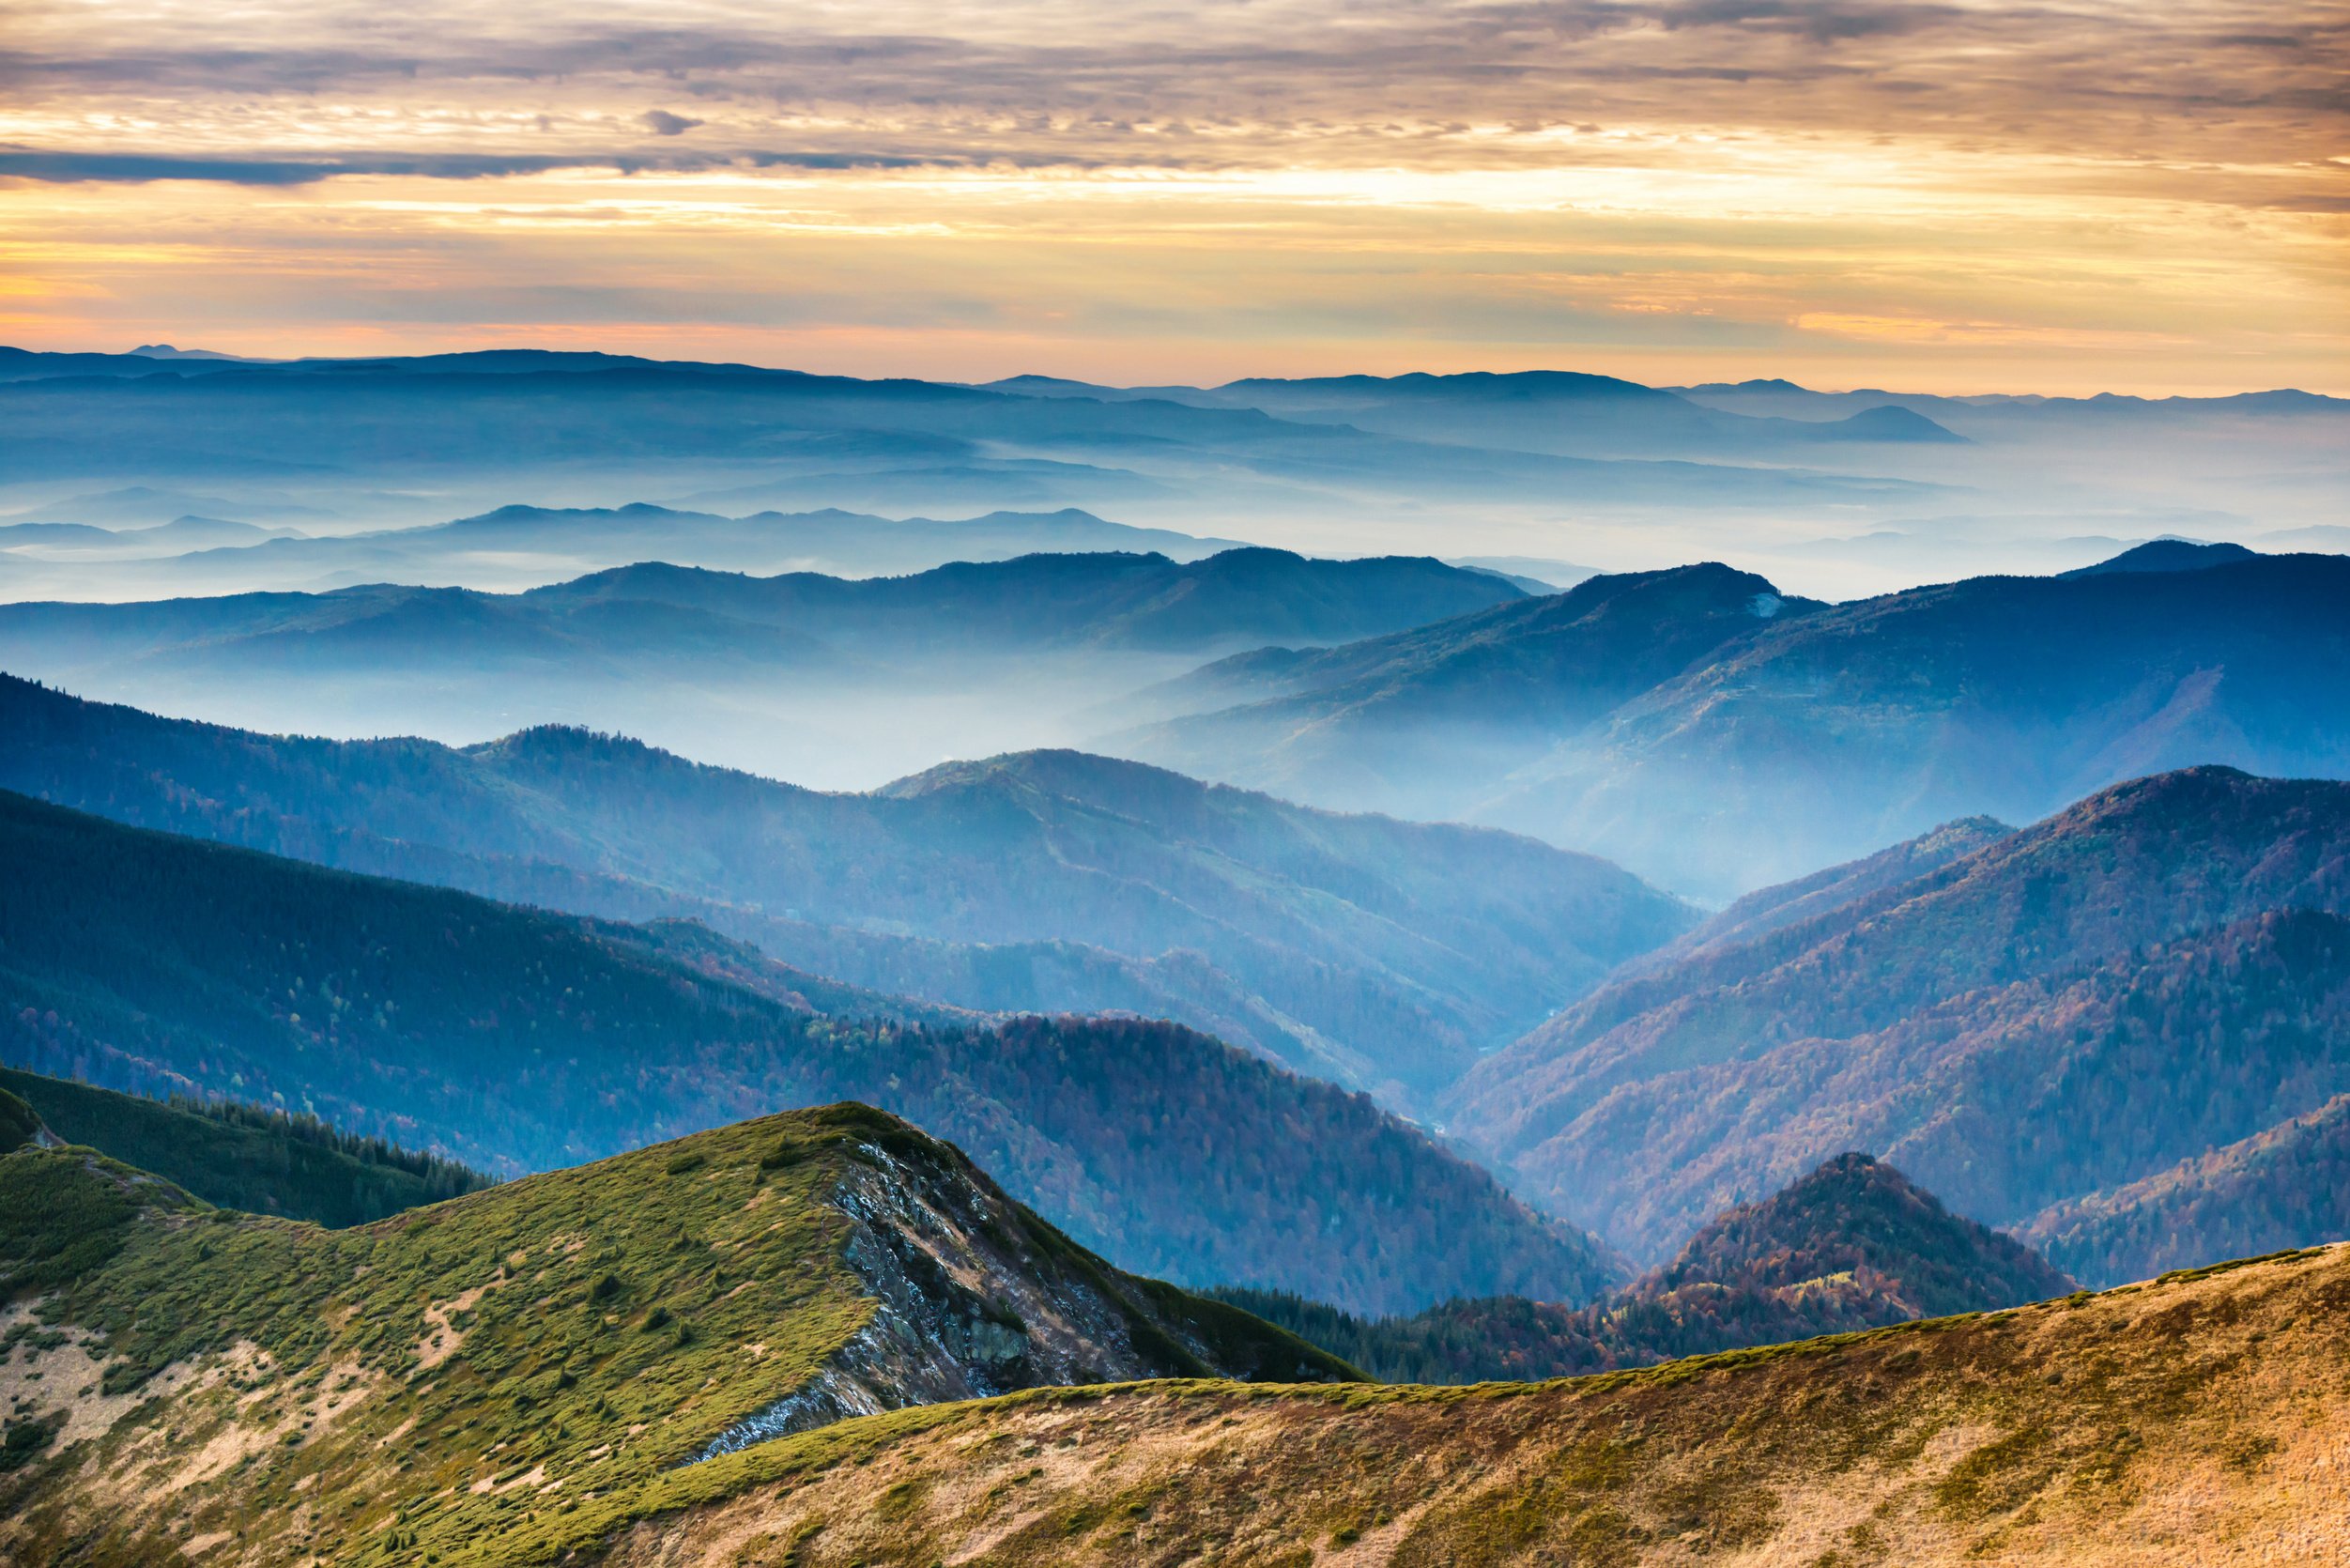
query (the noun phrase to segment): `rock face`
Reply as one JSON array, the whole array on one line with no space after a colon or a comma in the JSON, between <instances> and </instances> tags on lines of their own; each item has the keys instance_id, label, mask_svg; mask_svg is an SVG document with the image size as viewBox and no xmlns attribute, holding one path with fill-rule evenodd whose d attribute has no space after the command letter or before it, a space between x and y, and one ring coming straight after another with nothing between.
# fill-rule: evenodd
<instances>
[{"instance_id":1,"label":"rock face","mask_svg":"<svg viewBox=\"0 0 2350 1568\"><path fill-rule=\"evenodd\" d=\"M739 1124L577 1169L530 1176L346 1231L223 1210L85 1147L21 1146L0 1158L0 1370L11 1400L0 1446L0 1563L62 1561L102 1529L108 1563L169 1560L181 1542L229 1528L250 1565L361 1560L387 1544L422 1543L444 1561L503 1560L513 1532L578 1499L665 1492L772 1440L852 1416L1067 1382L1196 1376L1334 1382L1358 1376L1346 1364L1238 1310L1115 1270L1011 1200L954 1148L864 1105L846 1104ZM326 1494L338 1499L330 1516L304 1505Z\"/></svg>"},{"instance_id":2,"label":"rock face","mask_svg":"<svg viewBox=\"0 0 2350 1568\"><path fill-rule=\"evenodd\" d=\"M1021 1208L956 1150L877 1114L872 1137L856 1144L827 1200L851 1222L841 1257L877 1306L873 1316L806 1386L726 1428L701 1452L705 1458L852 1416L1004 1393L1023 1388L1207 1376L1317 1382L1352 1375L1342 1362L1218 1302L1120 1274Z\"/></svg>"}]
</instances>

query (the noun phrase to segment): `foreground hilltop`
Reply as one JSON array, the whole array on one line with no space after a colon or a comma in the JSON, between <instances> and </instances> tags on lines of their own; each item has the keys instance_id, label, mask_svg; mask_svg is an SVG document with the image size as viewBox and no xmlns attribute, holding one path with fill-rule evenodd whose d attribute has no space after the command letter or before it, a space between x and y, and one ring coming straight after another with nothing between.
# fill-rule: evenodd
<instances>
[{"instance_id":1,"label":"foreground hilltop","mask_svg":"<svg viewBox=\"0 0 2350 1568\"><path fill-rule=\"evenodd\" d=\"M1237 1310L1117 1271L1016 1204L956 1150L882 1113L849 1103L748 1122L573 1170L533 1176L343 1232L210 1207L173 1186L84 1147L27 1143L0 1161L0 1344L9 1402L0 1505L0 1561L146 1563L237 1541L242 1561L509 1560L497 1542L535 1519L644 1493L675 1468L853 1415L1049 1384L1180 1376L1321 1380L1356 1376L1344 1363Z\"/></svg>"},{"instance_id":2,"label":"foreground hilltop","mask_svg":"<svg viewBox=\"0 0 2350 1568\"><path fill-rule=\"evenodd\" d=\"M2040 1564L2079 1568L2232 1560L2332 1565L2350 1549L2337 1455L2350 1425L2339 1316L2350 1298L2350 1248L2337 1246L2022 1308L1558 1383L1415 1388L1279 1389L1197 1382L1041 1392L848 1422L675 1473L641 1502L584 1499L574 1513L543 1514L487 1553L442 1560L595 1563L607 1568L962 1563L1006 1568L1221 1562L1356 1568L1498 1568L1543 1564Z\"/></svg>"}]
</instances>

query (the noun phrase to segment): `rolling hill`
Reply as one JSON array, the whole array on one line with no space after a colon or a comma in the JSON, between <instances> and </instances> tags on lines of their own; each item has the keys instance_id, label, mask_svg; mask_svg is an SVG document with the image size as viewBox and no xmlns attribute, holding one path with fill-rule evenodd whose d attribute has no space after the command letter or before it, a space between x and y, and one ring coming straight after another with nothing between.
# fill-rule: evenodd
<instances>
[{"instance_id":1,"label":"rolling hill","mask_svg":"<svg viewBox=\"0 0 2350 1568\"><path fill-rule=\"evenodd\" d=\"M2319 1108L2350 1080L2350 784L2262 779L2208 767L2119 785L2030 828L1748 940L1697 948L1598 992L1471 1072L1453 1103L1449 1127L1514 1173L1521 1189L1565 1214L1590 1216L1628 1253L1654 1257L1739 1195L1772 1190L1837 1149L1861 1148L1893 1161L1968 1217L2039 1236L2035 1215L2148 1178ZM2219 1206L2180 1205L2154 1252L2050 1250L2057 1261L2093 1282L2137 1277L2170 1260L2225 1256L2237 1224ZM2350 1230L2350 1210L2309 1217L2305 1243Z\"/></svg>"},{"instance_id":2,"label":"rolling hill","mask_svg":"<svg viewBox=\"0 0 2350 1568\"><path fill-rule=\"evenodd\" d=\"M1580 1308L1513 1298L1448 1302L1411 1315L1368 1320L1298 1297L1260 1291L1218 1291L1220 1298L1276 1322L1386 1381L1451 1384L1572 1376L1962 1313L2002 1310L2071 1292L2075 1283L2015 1239L1958 1217L1888 1164L1850 1153L1834 1159L1769 1199L1718 1215L1668 1263L1620 1292Z\"/></svg>"},{"instance_id":3,"label":"rolling hill","mask_svg":"<svg viewBox=\"0 0 2350 1568\"><path fill-rule=\"evenodd\" d=\"M2350 662L2350 560L2333 556L2225 557L2198 570L2106 572L2060 578L1984 576L1827 607L1779 597L1767 581L1713 567L1589 579L1565 595L1322 652L1245 654L1136 698L1138 728L1102 744L1128 756L1328 806L1489 822L1605 855L1695 898L1726 899L1870 853L1958 817L2032 821L2109 783L2168 768L2216 762L2276 776L2350 774L2350 688L2334 676ZM1742 597L1772 612L1739 615Z\"/></svg>"},{"instance_id":4,"label":"rolling hill","mask_svg":"<svg viewBox=\"0 0 2350 1568\"><path fill-rule=\"evenodd\" d=\"M280 1560L324 1546L425 1560L441 1552L489 1554L514 1527L582 1498L646 1494L671 1470L848 1416L1047 1384L1168 1376L1345 1379L1352 1369L1236 1310L1116 1271L1015 1203L955 1149L868 1107L844 1105L776 1115L477 1192L355 1229L333 1230L220 1210L86 1147L23 1147L0 1156L0 1295L7 1296L8 1413L0 1552L14 1560L147 1560L188 1543L236 1540L245 1560ZM106 1496L118 1499L93 1542L87 1512Z\"/></svg>"},{"instance_id":5,"label":"rolling hill","mask_svg":"<svg viewBox=\"0 0 2350 1568\"><path fill-rule=\"evenodd\" d=\"M55 600L0 605L0 669L167 712L278 732L424 736L462 745L550 721L640 737L683 753L820 787L866 789L950 758L1067 744L1084 730L1083 710L1214 656L1275 641L1343 642L1525 597L1502 576L1416 557L1334 561L1249 547L1170 557L1100 549L939 564L901 576L846 578L800 570L764 577L706 568L747 556L795 566L810 530L876 551L964 530L973 549L1029 533L1098 545L1111 527L1082 515L931 525L854 517L712 519L635 506L606 514L513 508L432 530L299 541L184 558L155 568L165 600L86 574L79 559L43 567L17 552L0 559L0 593L36 601L42 571L58 577ZM332 592L218 592L212 567L231 581L347 582ZM486 576L530 591L491 593L448 585ZM350 569L281 570L315 555ZM269 555L269 570L253 573L247 555Z\"/></svg>"},{"instance_id":6,"label":"rolling hill","mask_svg":"<svg viewBox=\"0 0 2350 1568\"><path fill-rule=\"evenodd\" d=\"M1060 649L1119 650L1198 655L1284 638L1342 643L1525 598L1500 576L1412 558L1315 561L1285 551L1242 548L1180 563L1159 554L1029 554L1011 561L953 563L907 576L852 579L804 572L763 577L652 562L623 566L518 594L376 585L323 594L264 593L147 603L0 605L0 662L24 674L65 679L150 660L262 677L363 659L387 669L468 659L494 669L513 659L601 660L615 673L634 662L666 657L793 664L821 652L908 664L942 654L1033 657ZM527 547L493 538L480 548Z\"/></svg>"},{"instance_id":7,"label":"rolling hill","mask_svg":"<svg viewBox=\"0 0 2350 1568\"><path fill-rule=\"evenodd\" d=\"M0 785L147 826L617 919L691 915L799 969L939 1004L994 1010L1147 1012L1207 1028L1282 1063L1415 1105L1477 1057L1587 990L1614 963L1675 937L1694 918L1684 906L1606 864L1492 831L1333 815L1111 760L1056 751L949 765L867 795L827 794L693 763L613 737L545 728L463 750L415 741L341 743L283 738L153 717L0 678Z\"/></svg>"},{"instance_id":8,"label":"rolling hill","mask_svg":"<svg viewBox=\"0 0 2350 1568\"><path fill-rule=\"evenodd\" d=\"M160 1100L0 1067L0 1091L14 1096L52 1136L154 1174L213 1205L338 1227L365 1223L410 1207L480 1190L491 1179L454 1162L341 1131L314 1117L293 1116L234 1100Z\"/></svg>"},{"instance_id":9,"label":"rolling hill","mask_svg":"<svg viewBox=\"0 0 2350 1568\"><path fill-rule=\"evenodd\" d=\"M68 1423L21 1444L0 1548L45 1561L125 1561L235 1540L247 1563L655 1564L967 1562L1024 1568L1191 1560L1422 1565L1736 1561L2116 1565L2194 1559L2214 1542L2290 1565L2331 1563L2346 1544L2338 1512L2323 1506L2349 1411L2335 1319L2350 1284L2350 1248L2290 1253L2109 1292L1559 1382L1434 1389L1182 1380L1021 1392L855 1418L696 1460L696 1439L801 1380L868 1307L830 1252L841 1226L806 1201L832 1170L852 1191L873 1172L847 1149L762 1173L764 1138L681 1173L656 1149L614 1171L691 1215L684 1236L626 1228L583 1253L484 1200L571 1197L602 1173L534 1179L453 1207L438 1227L289 1235L149 1208L120 1228L121 1248L10 1350L85 1379ZM188 1271L172 1302L222 1277L226 1289L190 1304L191 1332L175 1345L105 1313L174 1262ZM357 1285L284 1282L283 1259L376 1262ZM292 1323L275 1301L330 1292L330 1311ZM6 1157L19 1170L68 1163L52 1151ZM984 1280L987 1300L1012 1299L1021 1277ZM113 1172L58 1171L86 1191ZM760 1269L797 1255L815 1268Z\"/></svg>"},{"instance_id":10,"label":"rolling hill","mask_svg":"<svg viewBox=\"0 0 2350 1568\"><path fill-rule=\"evenodd\" d=\"M991 389L1036 396L1125 401L1147 398L1206 407L1254 408L1283 419L1525 451L1583 455L1712 456L1801 453L1825 443L1870 442L1966 444L1965 439L1909 407L1886 406L1814 420L1744 414L1709 407L1672 392L1602 375L1536 369L1512 373L1365 375L1300 378L1251 377L1211 388L1170 387L1118 389L1037 377L1020 377L990 384Z\"/></svg>"},{"instance_id":11,"label":"rolling hill","mask_svg":"<svg viewBox=\"0 0 2350 1568\"><path fill-rule=\"evenodd\" d=\"M991 1026L817 1014L799 993L684 936L499 904L452 890L353 875L225 846L138 830L14 795L0 797L0 1062L121 1089L237 1096L508 1174L571 1164L780 1107L853 1099L882 1105L969 1149L1017 1195L1119 1264L1193 1283L1233 1281L1305 1290L1372 1310L1407 1310L1447 1296L1511 1291L1583 1299L1613 1282L1615 1263L1579 1232L1536 1216L1475 1168L1359 1095L1303 1079L1180 1026L1135 1021L1028 1017Z\"/></svg>"}]
</instances>

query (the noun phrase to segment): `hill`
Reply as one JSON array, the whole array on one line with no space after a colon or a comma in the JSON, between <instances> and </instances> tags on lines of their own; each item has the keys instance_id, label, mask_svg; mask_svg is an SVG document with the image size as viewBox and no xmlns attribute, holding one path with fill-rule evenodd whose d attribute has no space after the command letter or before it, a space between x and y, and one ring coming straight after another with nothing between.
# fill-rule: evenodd
<instances>
[{"instance_id":1,"label":"hill","mask_svg":"<svg viewBox=\"0 0 2350 1568\"><path fill-rule=\"evenodd\" d=\"M2296 1237L2334 1237L2350 1231L2350 1094L2337 1094L2317 1109L2131 1183L2047 1207L2027 1223L2022 1236L2087 1278L2123 1279L2185 1267L2216 1248L2242 1253Z\"/></svg>"},{"instance_id":2,"label":"hill","mask_svg":"<svg viewBox=\"0 0 2350 1568\"><path fill-rule=\"evenodd\" d=\"M1172 387L1116 389L1027 376L991 384L992 388L1035 396L1126 401L1144 397L1197 407L1254 408L1283 419L1342 424L1365 430L1535 452L1587 455L1712 456L1800 452L1824 442L1965 443L1962 438L1913 409L1889 406L1821 421L1753 416L1708 407L1668 391L1601 375L1553 370L1511 373L1405 374L1384 377L1361 375L1301 378L1252 377L1211 388Z\"/></svg>"},{"instance_id":3,"label":"hill","mask_svg":"<svg viewBox=\"0 0 2350 1568\"><path fill-rule=\"evenodd\" d=\"M1386 1381L1452 1384L1578 1376L1955 1314L2001 1310L2068 1293L2075 1282L2012 1238L1957 1217L1887 1164L1849 1153L1835 1158L1764 1202L1728 1210L1693 1237L1675 1259L1616 1294L1581 1308L1513 1298L1446 1302L1418 1314L1369 1320L1280 1292L1223 1290L1218 1296L1288 1329Z\"/></svg>"},{"instance_id":4,"label":"hill","mask_svg":"<svg viewBox=\"0 0 2350 1568\"><path fill-rule=\"evenodd\" d=\"M317 663L363 659L390 669L466 659L502 663L554 656L594 661L619 674L632 660L683 658L794 664L819 654L907 664L940 655L1034 656L1059 649L1124 649L1200 656L1286 638L1343 643L1525 598L1501 576L1409 557L1326 561L1271 549L1236 548L1181 562L1152 553L1027 554L1012 560L953 563L901 576L850 578L803 572L765 577L651 561L616 567L517 594L377 584L324 593L256 593L140 603L0 605L0 663L23 673L62 681L161 661L253 676L298 674ZM524 549L549 534L570 546L594 520L514 508L456 525L470 550ZM642 520L638 548L676 546L670 529ZM327 551L354 542L326 538L281 546Z\"/></svg>"},{"instance_id":5,"label":"hill","mask_svg":"<svg viewBox=\"0 0 2350 1568\"><path fill-rule=\"evenodd\" d=\"M2015 829L1988 816L1952 822L1858 860L1822 869L1809 876L1758 890L1737 899L1673 943L1633 962L1640 972L1700 952L1730 948L1920 876L2008 836Z\"/></svg>"},{"instance_id":6,"label":"hill","mask_svg":"<svg viewBox=\"0 0 2350 1568\"><path fill-rule=\"evenodd\" d=\"M1535 1216L1480 1171L1358 1095L1293 1075L1180 1026L1134 1021L1025 1017L994 1027L815 1015L668 937L158 834L3 794L0 801L0 1061L145 1093L233 1094L510 1175L607 1155L778 1107L858 1099L900 1114L971 1150L1024 1201L1119 1263L1184 1281L1231 1280L1305 1289L1375 1310L1406 1310L1448 1295L1516 1290L1582 1299L1610 1283L1614 1265L1579 1232Z\"/></svg>"},{"instance_id":7,"label":"hill","mask_svg":"<svg viewBox=\"0 0 2350 1568\"><path fill-rule=\"evenodd\" d=\"M1155 761L1179 757L1193 773L1304 792L1355 808L1415 809L1434 776L1448 776L1455 792L1483 790L1546 749L1555 736L1580 729L1788 607L1766 579L1713 564L1666 571L1596 576L1559 594L1514 603L1382 638L1315 652L1274 648L1235 656L1136 697L1137 711L1212 711L1113 737L1112 748Z\"/></svg>"},{"instance_id":8,"label":"hill","mask_svg":"<svg viewBox=\"0 0 2350 1568\"><path fill-rule=\"evenodd\" d=\"M490 1178L456 1163L374 1139L343 1133L314 1117L298 1117L232 1100L207 1101L180 1098L166 1102L0 1067L0 1088L19 1098L54 1138L96 1149L113 1159L151 1172L214 1205L340 1227L368 1222L406 1209L484 1188Z\"/></svg>"},{"instance_id":9,"label":"hill","mask_svg":"<svg viewBox=\"0 0 2350 1568\"><path fill-rule=\"evenodd\" d=\"M1144 760L1325 805L1488 822L1605 855L1693 897L1726 899L1867 853L1956 818L2033 821L2123 778L2212 762L2276 776L2350 775L2350 691L2332 673L2350 664L2350 559L2306 555L2250 557L2189 571L2116 571L2061 578L1983 576L1821 607L1778 597L1768 582L1711 568L1713 594L1635 617L1676 574L1596 578L1517 612L1495 611L1309 655L1260 655L1202 671L1136 700L1138 729L1104 744ZM1586 604L1606 616L1563 647L1598 649L1607 672L1595 682L1557 643L1559 621ZM1738 599L1757 595L1775 612L1738 616Z\"/></svg>"},{"instance_id":10,"label":"hill","mask_svg":"<svg viewBox=\"0 0 2350 1568\"><path fill-rule=\"evenodd\" d=\"M842 1105L762 1118L579 1168L526 1178L357 1229L331 1230L223 1211L84 1147L28 1148L0 1157L0 1293L12 1299L7 1361L12 1395L0 1556L137 1561L226 1527L246 1560L277 1560L317 1549L485 1554L505 1531L580 1498L642 1495L668 1471L850 1415L1061 1382L1174 1376L1345 1379L1351 1369L1247 1314L1114 1269L1017 1205L956 1150L866 1106ZM87 1511L107 1496L116 1499L93 1542Z\"/></svg>"},{"instance_id":11,"label":"hill","mask_svg":"<svg viewBox=\"0 0 2350 1568\"><path fill-rule=\"evenodd\" d=\"M1338 816L1108 759L1049 751L947 766L868 794L829 794L702 765L610 736L545 727L463 750L417 741L343 743L265 736L85 702L0 676L0 786L157 828L617 919L692 916L796 968L869 989L982 1010L1140 1011L1208 1029L1289 1067L1379 1092L1390 1105L1414 1106L1476 1058L1586 991L1615 963L1677 935L1693 918L1684 906L1607 864L1488 830Z\"/></svg>"},{"instance_id":12,"label":"hill","mask_svg":"<svg viewBox=\"0 0 2350 1568\"><path fill-rule=\"evenodd\" d=\"M1029 536L1082 546L1112 527L1084 515L932 524L837 515L730 519L632 505L592 514L511 507L440 528L275 543L139 565L139 581L89 576L83 552L52 551L54 565L11 554L8 597L91 601L0 604L0 669L167 712L286 733L415 734L462 744L549 721L637 736L687 754L828 789L867 788L949 758L1067 744L1083 731L1074 714L1219 655L1276 642L1342 643L1525 597L1504 577L1407 556L1332 561L1267 549L1025 554L994 560L987 547ZM745 561L793 568L852 548L919 557L913 574L852 578L791 569L772 577L708 568ZM333 592L222 592L253 579ZM529 591L494 593L451 584L482 580Z\"/></svg>"},{"instance_id":13,"label":"hill","mask_svg":"<svg viewBox=\"0 0 2350 1568\"><path fill-rule=\"evenodd\" d=\"M1702 949L1598 992L1472 1072L1454 1104L1450 1128L1512 1169L1526 1190L1566 1213L1604 1218L1617 1245L1653 1257L1728 1201L1779 1185L1837 1149L1862 1148L1894 1161L1971 1219L2021 1228L2044 1208L2133 1182L2315 1109L2350 1085L2343 1021L2350 985L2350 784L2256 779L2226 769L2193 769L2122 785L1932 869L1740 944ZM2226 1229L2198 1235L2191 1226L2170 1240L2197 1262L2224 1255ZM2150 1271L2132 1263L2118 1276L2078 1265L2094 1281Z\"/></svg>"},{"instance_id":14,"label":"hill","mask_svg":"<svg viewBox=\"0 0 2350 1568\"><path fill-rule=\"evenodd\" d=\"M805 1568L965 1561L1053 1567L1187 1560L1511 1565L1594 1560L1639 1568L1690 1560L1896 1562L1937 1568L1984 1560L2081 1568L2192 1559L2216 1541L2279 1563L2326 1564L2346 1545L2338 1513L2322 1506L2349 1412L2333 1315L2350 1284L2350 1253L2338 1247L2197 1272L2120 1291L1561 1382L1455 1389L1275 1388L1198 1380L1021 1393L845 1422L673 1470L643 1486L553 1487L576 1439L542 1434L482 1465L465 1443L419 1483L445 1488L402 1520L388 1507L392 1462L340 1471L349 1503L300 1511L270 1506L309 1472L311 1437L191 1489L124 1491L112 1476L137 1476L131 1433L100 1438L58 1502L0 1527L36 1548L61 1538L55 1520L101 1502L123 1541L160 1542L168 1529L247 1529L246 1559L263 1568L310 1553L334 1563L437 1549L443 1562L653 1564L790 1560Z\"/></svg>"},{"instance_id":15,"label":"hill","mask_svg":"<svg viewBox=\"0 0 2350 1568\"><path fill-rule=\"evenodd\" d=\"M2137 546L2109 560L2059 575L2069 577L2136 572L2194 571L2253 558L2257 553L2243 546L2228 543L2209 543L2180 539L2162 539Z\"/></svg>"}]
</instances>

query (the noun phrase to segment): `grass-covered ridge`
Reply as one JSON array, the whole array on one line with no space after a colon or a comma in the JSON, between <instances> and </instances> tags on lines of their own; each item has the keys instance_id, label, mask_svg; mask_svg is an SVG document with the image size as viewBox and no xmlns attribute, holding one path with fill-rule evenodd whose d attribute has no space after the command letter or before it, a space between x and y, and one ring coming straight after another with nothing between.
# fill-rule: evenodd
<instances>
[{"instance_id":1,"label":"grass-covered ridge","mask_svg":"<svg viewBox=\"0 0 2350 1568\"><path fill-rule=\"evenodd\" d=\"M2336 1495L2335 1457L2350 1425L2340 1314L2350 1302L2350 1249L2338 1246L1989 1314L1941 1319L1560 1382L1444 1388L1271 1389L1196 1382L1052 1391L846 1423L664 1480L652 1517L543 1520L532 1551L617 1568L675 1563L791 1563L796 1568L949 1562L982 1568L1104 1568L1213 1561L1298 1568L1455 1568L1725 1563L1928 1568L1990 1561L2079 1568L2200 1560L2218 1542L2253 1560L2329 1565L2350 1551L2350 1522L2312 1501Z\"/></svg>"},{"instance_id":2,"label":"grass-covered ridge","mask_svg":"<svg viewBox=\"0 0 2350 1568\"><path fill-rule=\"evenodd\" d=\"M0 1067L0 1090L17 1098L62 1142L96 1147L125 1163L159 1175L215 1205L341 1227L363 1222L488 1186L491 1179L463 1165L372 1138L345 1133L319 1120L233 1101L207 1101L185 1097L161 1100ZM5 1111L0 1111L0 1146L8 1146Z\"/></svg>"},{"instance_id":3,"label":"grass-covered ridge","mask_svg":"<svg viewBox=\"0 0 2350 1568\"><path fill-rule=\"evenodd\" d=\"M1039 1299L1071 1316L1102 1300L1111 1368L1221 1372L1256 1353L1284 1371L1346 1372L1267 1326L1116 1274L997 1194L954 1150L883 1115L853 1105L768 1117L571 1170L537 1176L344 1231L219 1209L84 1147L24 1147L0 1158L0 1293L10 1415L19 1461L0 1486L0 1560L137 1564L156 1561L171 1538L237 1538L250 1560L507 1561L507 1541L586 1503L612 1509L839 1364L860 1343L897 1352L871 1280L925 1267L870 1211L893 1198L942 1214L968 1189L1003 1254L1035 1261ZM992 1277L950 1250L927 1284L933 1299L970 1304L970 1318L919 1326L919 1338L1047 1337L1066 1325L1033 1322L984 1294ZM866 1399L892 1372L886 1364L865 1375Z\"/></svg>"}]
</instances>

